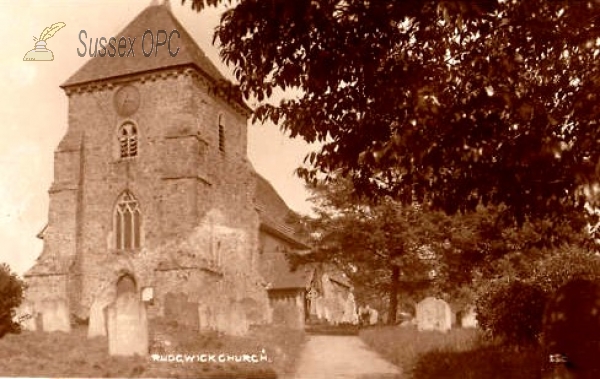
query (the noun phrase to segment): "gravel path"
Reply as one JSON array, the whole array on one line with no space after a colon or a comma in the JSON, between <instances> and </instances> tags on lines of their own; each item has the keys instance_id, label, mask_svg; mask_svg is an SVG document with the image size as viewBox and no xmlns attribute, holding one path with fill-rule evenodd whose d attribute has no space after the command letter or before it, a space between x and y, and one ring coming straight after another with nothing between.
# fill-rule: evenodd
<instances>
[{"instance_id":1,"label":"gravel path","mask_svg":"<svg viewBox=\"0 0 600 379\"><path fill-rule=\"evenodd\" d=\"M376 353L369 349L367 345L356 336L310 336L300 356L295 374L289 379L332 379L336 378L353 379L395 379L400 378L400 369L382 358Z\"/></svg>"}]
</instances>

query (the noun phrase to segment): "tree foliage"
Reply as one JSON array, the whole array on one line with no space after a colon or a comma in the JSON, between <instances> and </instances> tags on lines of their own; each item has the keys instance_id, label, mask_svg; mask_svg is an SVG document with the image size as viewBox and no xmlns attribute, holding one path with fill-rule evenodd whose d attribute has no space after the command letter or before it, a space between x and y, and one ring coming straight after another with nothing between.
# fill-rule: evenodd
<instances>
[{"instance_id":1,"label":"tree foliage","mask_svg":"<svg viewBox=\"0 0 600 379\"><path fill-rule=\"evenodd\" d=\"M436 295L450 300L456 305L472 303L481 292L486 299L495 283L508 281L539 282L545 292L563 283L558 280L578 272L584 272L586 267L593 271L587 246L592 246L592 238L584 228L576 228L577 223L566 218L562 224L556 224L542 220L528 221L519 227L499 215L503 211L492 207L478 207L476 211L465 214L448 215L419 204L406 205L389 197L381 198L377 201L357 196L351 181L338 176L336 180L313 187L314 217L303 217L301 223L305 229L305 237L311 240L314 247L310 254L297 257L299 263L311 261L332 263L344 271L354 284L359 302L373 301L372 296L386 301L389 315L395 315L399 302L417 301L425 296ZM563 245L556 247L559 240Z\"/></svg>"},{"instance_id":2,"label":"tree foliage","mask_svg":"<svg viewBox=\"0 0 600 379\"><path fill-rule=\"evenodd\" d=\"M314 247L311 254L297 257L300 262L311 261L332 263L345 272L354 285L358 300L362 303L372 301L374 297L387 300L388 322L393 323L400 302L432 294L451 296L457 294L460 287L472 283L472 269L483 261L484 256L476 252L478 248L474 234L476 224L461 216L450 217L442 212L431 210L415 204L405 205L390 198L381 198L376 202L357 197L350 181L338 178L335 182L330 182L315 189L315 217L305 217L303 221Z\"/></svg>"},{"instance_id":3,"label":"tree foliage","mask_svg":"<svg viewBox=\"0 0 600 379\"><path fill-rule=\"evenodd\" d=\"M18 323L13 321L14 311L21 303L22 299L23 299L24 283L15 273L11 272L10 268L7 264L3 263L0 266L0 337L1 337L8 333L20 331L20 327Z\"/></svg>"},{"instance_id":4,"label":"tree foliage","mask_svg":"<svg viewBox=\"0 0 600 379\"><path fill-rule=\"evenodd\" d=\"M358 191L379 196L385 193L408 204L416 198L448 212L474 210L479 204L500 206L520 224L530 218L558 219L566 213L580 211L586 201L579 188L596 179L596 164L600 161L599 90L598 45L600 5L597 1L535 0L484 1L310 0L241 0L224 14L216 34L224 61L233 66L243 94L264 100L277 89L299 88L303 94L299 97L257 107L255 117L261 121L272 120L293 136L323 143L319 150L307 156L307 165L298 171L306 179L335 176L339 169L352 178ZM218 0L192 0L193 9L223 2Z\"/></svg>"},{"instance_id":5,"label":"tree foliage","mask_svg":"<svg viewBox=\"0 0 600 379\"><path fill-rule=\"evenodd\" d=\"M513 345L535 342L542 332L543 314L548 300L556 297L557 291L566 284L578 279L596 282L600 279L600 257L595 252L576 245L566 245L559 248L541 249L536 254L513 251L496 262L495 275L491 275L478 286L477 311L479 325L490 336L497 337Z\"/></svg>"},{"instance_id":6,"label":"tree foliage","mask_svg":"<svg viewBox=\"0 0 600 379\"><path fill-rule=\"evenodd\" d=\"M548 295L537 284L518 281L509 281L490 288L485 294L477 299L477 319L481 328L492 337L517 346L534 343L538 340L542 329L542 322L544 310Z\"/></svg>"}]
</instances>

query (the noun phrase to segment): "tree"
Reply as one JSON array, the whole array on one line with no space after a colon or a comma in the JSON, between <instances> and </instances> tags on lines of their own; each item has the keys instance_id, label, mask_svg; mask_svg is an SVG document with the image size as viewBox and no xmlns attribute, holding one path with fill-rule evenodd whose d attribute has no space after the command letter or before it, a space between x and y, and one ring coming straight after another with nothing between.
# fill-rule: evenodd
<instances>
[{"instance_id":1,"label":"tree","mask_svg":"<svg viewBox=\"0 0 600 379\"><path fill-rule=\"evenodd\" d=\"M597 1L537 0L483 1L313 0L241 0L224 14L215 36L221 43L221 57L233 66L243 94L263 100L279 89L299 88L303 94L298 99L284 99L278 105L264 104L255 109L256 120L278 122L282 129L309 142L321 141L321 149L307 156L307 165L297 172L311 182L321 175L332 178L340 169L352 179L358 191L377 196L389 195L409 205L416 197L450 213L475 210L479 204L499 206L519 224L536 217L557 221L566 213L580 213L586 200L579 189L596 179L596 164L600 161L598 86L599 68L594 62L599 51L597 40L600 5ZM198 10L223 0L192 0L192 7Z\"/></svg>"},{"instance_id":2,"label":"tree","mask_svg":"<svg viewBox=\"0 0 600 379\"><path fill-rule=\"evenodd\" d=\"M7 264L3 263L0 266L0 337L12 332L18 332L20 328L19 324L13 321L14 314L14 310L20 305L23 298L23 292L25 287L24 283L15 273L11 272L10 268Z\"/></svg>"},{"instance_id":3,"label":"tree","mask_svg":"<svg viewBox=\"0 0 600 379\"><path fill-rule=\"evenodd\" d=\"M418 300L425 296L436 295L458 304L472 303L478 295L494 289L492 283L518 280L531 281L534 276L544 282L558 274L557 267L566 267L571 274L574 267L590 266L585 259L576 265L565 263L569 256L579 262L577 253L593 245L593 237L583 228L578 229L567 218L560 224L527 221L519 227L499 215L503 211L490 207L478 207L474 213L449 215L430 209L424 204L405 205L389 197L376 200L357 196L350 180L339 177L335 180L313 188L314 217L302 217L300 224L304 226L304 237L313 241L312 254L296 256L296 263L315 262L333 263L353 281L358 301L367 302L374 298L387 301L389 323L394 323L400 298ZM558 247L553 239L565 244Z\"/></svg>"},{"instance_id":4,"label":"tree","mask_svg":"<svg viewBox=\"0 0 600 379\"><path fill-rule=\"evenodd\" d=\"M412 297L419 297L425 294L454 294L457 288L471 281L471 270L449 268L450 264L462 265L464 259L468 257L470 265L474 267L476 259L473 255L461 254L473 238L469 235L472 231L460 216L450 218L441 212L433 211L418 205L404 205L390 198L384 198L374 202L356 197L350 181L338 178L335 182L325 184L314 189L314 197L316 217L305 217L303 221L314 247L310 255L296 256L296 264L312 261L333 263L345 272L354 285L359 301L366 302L373 297L387 300L388 322L392 324L396 322L400 293ZM453 256L452 262L447 258Z\"/></svg>"}]
</instances>

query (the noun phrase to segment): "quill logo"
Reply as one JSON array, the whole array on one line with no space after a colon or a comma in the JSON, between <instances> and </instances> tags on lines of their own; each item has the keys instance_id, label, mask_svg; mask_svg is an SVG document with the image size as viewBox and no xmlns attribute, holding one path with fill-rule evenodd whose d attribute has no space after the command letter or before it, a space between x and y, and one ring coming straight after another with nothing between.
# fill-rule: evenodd
<instances>
[{"instance_id":1,"label":"quill logo","mask_svg":"<svg viewBox=\"0 0 600 379\"><path fill-rule=\"evenodd\" d=\"M67 25L63 22L57 22L48 27L44 29L39 38L34 37L34 41L36 41L34 49L27 52L23 59L25 61L53 61L54 57L52 51L46 48L46 41L53 36L61 29Z\"/></svg>"}]
</instances>

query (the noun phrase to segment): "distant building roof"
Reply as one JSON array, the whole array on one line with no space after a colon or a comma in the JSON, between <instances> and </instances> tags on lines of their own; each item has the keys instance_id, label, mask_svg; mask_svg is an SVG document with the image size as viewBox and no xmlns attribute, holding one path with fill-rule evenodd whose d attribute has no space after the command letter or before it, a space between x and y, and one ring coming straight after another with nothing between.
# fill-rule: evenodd
<instances>
[{"instance_id":1,"label":"distant building roof","mask_svg":"<svg viewBox=\"0 0 600 379\"><path fill-rule=\"evenodd\" d=\"M301 265L294 270L288 265L284 265L282 261L274 262L279 265L274 269L275 275L269 279L271 284L271 289L275 290L296 289L302 288L306 289L310 288L316 274L319 280L322 280L323 274L328 274L329 280L347 288L352 289L352 284L341 272L330 265L323 263L309 263Z\"/></svg>"},{"instance_id":2,"label":"distant building roof","mask_svg":"<svg viewBox=\"0 0 600 379\"><path fill-rule=\"evenodd\" d=\"M313 278L314 272L314 268L310 267L302 267L295 270L292 270L287 266L282 265L275 270L274 277L268 279L271 283L270 290L306 289L309 288Z\"/></svg>"},{"instance_id":3,"label":"distant building roof","mask_svg":"<svg viewBox=\"0 0 600 379\"><path fill-rule=\"evenodd\" d=\"M256 189L255 206L260 218L261 225L261 229L276 236L285 240L295 248L307 250L311 247L298 237L294 228L288 221L288 219L292 212L270 183L264 178L256 173Z\"/></svg>"},{"instance_id":4,"label":"distant building roof","mask_svg":"<svg viewBox=\"0 0 600 379\"><path fill-rule=\"evenodd\" d=\"M348 279L342 275L338 273L330 273L329 276L330 276L330 280L335 282L343 286L350 288L352 288L352 285Z\"/></svg>"}]
</instances>

